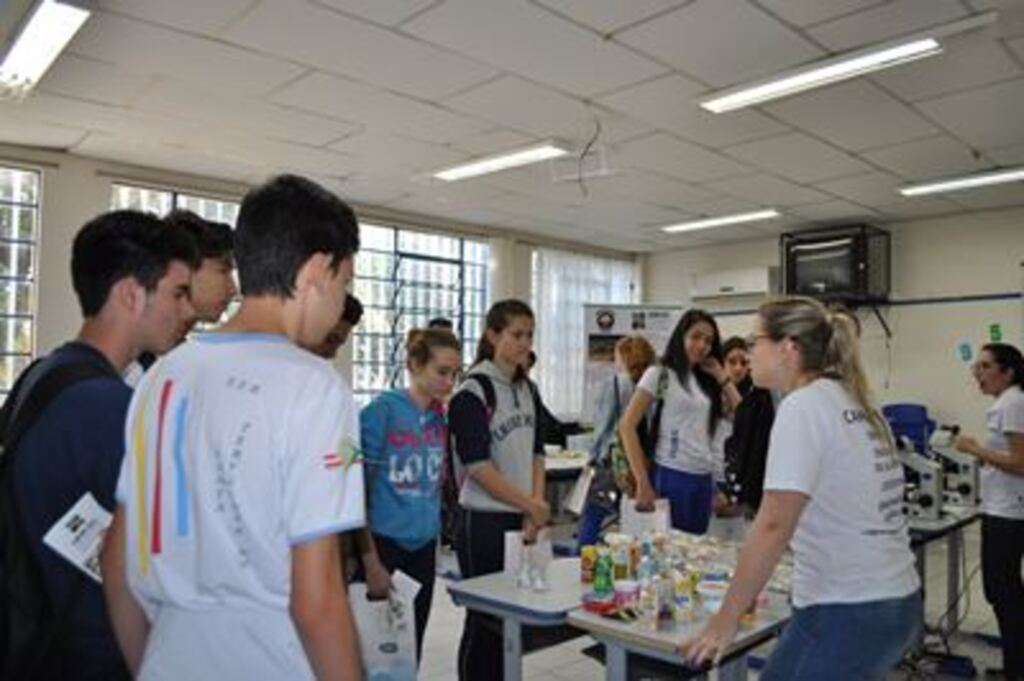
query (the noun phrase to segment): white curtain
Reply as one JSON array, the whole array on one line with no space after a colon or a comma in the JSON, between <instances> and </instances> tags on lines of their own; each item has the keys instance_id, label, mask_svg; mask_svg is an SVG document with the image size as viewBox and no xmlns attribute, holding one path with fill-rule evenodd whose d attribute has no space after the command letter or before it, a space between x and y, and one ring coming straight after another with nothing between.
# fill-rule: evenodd
<instances>
[{"instance_id":1,"label":"white curtain","mask_svg":"<svg viewBox=\"0 0 1024 681\"><path fill-rule=\"evenodd\" d=\"M546 405L555 414L577 415L582 412L585 357L584 315L583 306L587 303L629 304L635 301L635 267L631 261L602 258L553 249L536 249L533 255L532 305L536 314L535 349L537 360L532 376L539 386Z\"/></svg>"}]
</instances>

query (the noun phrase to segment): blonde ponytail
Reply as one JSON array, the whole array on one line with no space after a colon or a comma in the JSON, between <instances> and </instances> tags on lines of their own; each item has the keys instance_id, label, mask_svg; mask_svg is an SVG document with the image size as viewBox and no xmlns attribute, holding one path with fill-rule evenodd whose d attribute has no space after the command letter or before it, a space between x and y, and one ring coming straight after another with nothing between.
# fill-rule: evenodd
<instances>
[{"instance_id":1,"label":"blonde ponytail","mask_svg":"<svg viewBox=\"0 0 1024 681\"><path fill-rule=\"evenodd\" d=\"M793 297L772 301L762 305L758 312L768 336L775 341L790 339L800 348L804 371L817 373L838 380L857 405L863 410L875 436L893 447L894 440L886 421L875 404L870 386L860 358L858 331L855 318L847 311L830 311L813 298Z\"/></svg>"}]
</instances>

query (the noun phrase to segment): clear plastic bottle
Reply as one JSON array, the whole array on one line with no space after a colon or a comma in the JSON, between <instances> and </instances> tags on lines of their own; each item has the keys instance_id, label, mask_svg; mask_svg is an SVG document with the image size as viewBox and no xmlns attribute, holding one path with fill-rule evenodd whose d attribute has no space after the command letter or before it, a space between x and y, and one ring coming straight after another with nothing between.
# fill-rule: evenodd
<instances>
[{"instance_id":1,"label":"clear plastic bottle","mask_svg":"<svg viewBox=\"0 0 1024 681\"><path fill-rule=\"evenodd\" d=\"M657 571L652 557L649 551L644 551L637 570L639 585L638 607L639 623L642 629L653 631L657 629L659 608L658 597Z\"/></svg>"}]
</instances>

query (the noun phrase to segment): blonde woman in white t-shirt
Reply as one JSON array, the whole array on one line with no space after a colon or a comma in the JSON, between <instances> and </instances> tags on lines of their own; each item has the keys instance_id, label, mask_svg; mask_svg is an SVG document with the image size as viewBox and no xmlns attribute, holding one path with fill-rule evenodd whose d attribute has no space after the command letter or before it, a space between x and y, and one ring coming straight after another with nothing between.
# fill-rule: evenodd
<instances>
[{"instance_id":1,"label":"blonde woman in white t-shirt","mask_svg":"<svg viewBox=\"0 0 1024 681\"><path fill-rule=\"evenodd\" d=\"M760 307L751 340L752 377L756 385L785 392L772 429L762 503L739 558L735 575L721 609L696 638L682 645L691 664L717 662L730 651L740 618L762 590L788 545L794 551L793 614L760 677L763 681L841 679L882 680L923 626L923 603L902 509L902 468L896 458L891 433L873 402L859 357L855 328L847 315L831 314L819 303L802 297L770 302Z\"/></svg>"},{"instance_id":2,"label":"blonde woman in white t-shirt","mask_svg":"<svg viewBox=\"0 0 1024 681\"><path fill-rule=\"evenodd\" d=\"M981 391L997 399L986 413L987 437L984 444L969 436L960 436L955 443L959 450L977 457L982 462L981 491L983 514L981 560L984 592L997 617L1003 653L1004 678L1013 681L1024 681L1024 580L1021 575L1024 552L1024 358L1017 347L1002 343L991 343L983 347L972 369Z\"/></svg>"}]
</instances>

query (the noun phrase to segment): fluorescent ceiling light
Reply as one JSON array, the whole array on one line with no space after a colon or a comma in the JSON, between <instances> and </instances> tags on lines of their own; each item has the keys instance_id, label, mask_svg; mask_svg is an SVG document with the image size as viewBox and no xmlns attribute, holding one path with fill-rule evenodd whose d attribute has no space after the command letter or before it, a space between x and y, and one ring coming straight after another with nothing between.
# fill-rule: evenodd
<instances>
[{"instance_id":1,"label":"fluorescent ceiling light","mask_svg":"<svg viewBox=\"0 0 1024 681\"><path fill-rule=\"evenodd\" d=\"M674 233L692 231L728 225L773 219L780 216L779 210L768 209L759 211L716 217L682 223L661 228L663 232Z\"/></svg>"},{"instance_id":2,"label":"fluorescent ceiling light","mask_svg":"<svg viewBox=\"0 0 1024 681\"><path fill-rule=\"evenodd\" d=\"M703 108L716 114L751 106L781 98L937 54L942 51L941 39L959 34L991 24L998 16L996 12L986 12L884 43L836 56L788 71L782 74L711 94L697 103Z\"/></svg>"},{"instance_id":3,"label":"fluorescent ceiling light","mask_svg":"<svg viewBox=\"0 0 1024 681\"><path fill-rule=\"evenodd\" d=\"M956 191L980 187L1015 182L1024 181L1024 166L984 172L970 175L942 179L901 187L898 191L905 196L917 196L930 194Z\"/></svg>"},{"instance_id":4,"label":"fluorescent ceiling light","mask_svg":"<svg viewBox=\"0 0 1024 681\"><path fill-rule=\"evenodd\" d=\"M10 50L0 65L0 89L21 97L38 83L47 70L89 17L89 11L52 0L41 0L19 34Z\"/></svg>"},{"instance_id":5,"label":"fluorescent ceiling light","mask_svg":"<svg viewBox=\"0 0 1024 681\"><path fill-rule=\"evenodd\" d=\"M568 148L560 144L550 142L475 161L439 171L433 174L435 178L449 182L473 177L531 164L564 156L570 153Z\"/></svg>"},{"instance_id":6,"label":"fluorescent ceiling light","mask_svg":"<svg viewBox=\"0 0 1024 681\"><path fill-rule=\"evenodd\" d=\"M714 113L721 113L750 106L799 93L808 90L939 53L942 49L938 41L928 38L854 57L843 57L838 60L827 60L804 70L723 94L713 96L700 102L701 107Z\"/></svg>"}]
</instances>

